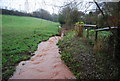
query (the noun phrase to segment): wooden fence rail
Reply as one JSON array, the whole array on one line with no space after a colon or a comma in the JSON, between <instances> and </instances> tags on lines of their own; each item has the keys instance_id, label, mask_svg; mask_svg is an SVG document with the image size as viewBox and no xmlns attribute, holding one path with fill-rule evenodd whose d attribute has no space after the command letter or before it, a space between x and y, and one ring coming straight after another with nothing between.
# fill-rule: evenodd
<instances>
[{"instance_id":1,"label":"wooden fence rail","mask_svg":"<svg viewBox=\"0 0 120 81\"><path fill-rule=\"evenodd\" d=\"M107 31L115 29L118 29L120 27L103 27L105 28L95 29L95 31Z\"/></svg>"},{"instance_id":2,"label":"wooden fence rail","mask_svg":"<svg viewBox=\"0 0 120 81\"><path fill-rule=\"evenodd\" d=\"M95 37L95 41L97 41L98 35L98 31L109 31L114 30L120 28L120 27L105 27L103 28L95 29L96 33Z\"/></svg>"},{"instance_id":3,"label":"wooden fence rail","mask_svg":"<svg viewBox=\"0 0 120 81\"><path fill-rule=\"evenodd\" d=\"M97 26L97 25L85 24L81 25L86 28L87 28L87 33L86 37L89 38L89 28L91 27L96 28Z\"/></svg>"},{"instance_id":4,"label":"wooden fence rail","mask_svg":"<svg viewBox=\"0 0 120 81\"><path fill-rule=\"evenodd\" d=\"M109 31L120 28L120 27L115 26L117 27L108 27L100 28L98 29L97 25L85 24L81 25L87 29L87 36L85 37L89 38L89 28L91 27L95 28L95 33L96 31L95 36L95 41L97 41L98 35L98 31Z\"/></svg>"}]
</instances>

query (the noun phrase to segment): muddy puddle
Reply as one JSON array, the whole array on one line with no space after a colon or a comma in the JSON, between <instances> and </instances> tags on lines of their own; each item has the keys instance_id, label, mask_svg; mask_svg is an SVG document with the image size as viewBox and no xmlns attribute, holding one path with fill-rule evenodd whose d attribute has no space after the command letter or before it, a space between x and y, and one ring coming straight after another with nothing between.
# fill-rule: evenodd
<instances>
[{"instance_id":1,"label":"muddy puddle","mask_svg":"<svg viewBox=\"0 0 120 81\"><path fill-rule=\"evenodd\" d=\"M71 72L69 69L64 63L61 59L60 57L61 57L59 53L59 49L57 45L56 45L59 39L60 41L61 37L57 36L49 38L49 40L44 42L41 42L38 46L38 48L36 52L35 50L35 55L31 57L31 59L27 61L23 61L19 63L19 64L16 68L16 72L14 74L10 79L75 79L75 77Z\"/></svg>"}]
</instances>

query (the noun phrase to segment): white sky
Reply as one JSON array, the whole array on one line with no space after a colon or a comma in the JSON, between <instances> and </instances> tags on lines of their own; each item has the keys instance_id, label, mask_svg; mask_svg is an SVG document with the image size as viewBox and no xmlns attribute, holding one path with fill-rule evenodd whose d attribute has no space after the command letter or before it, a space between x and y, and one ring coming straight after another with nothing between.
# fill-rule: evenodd
<instances>
[{"instance_id":1,"label":"white sky","mask_svg":"<svg viewBox=\"0 0 120 81\"><path fill-rule=\"evenodd\" d=\"M0 7L2 8L6 8L7 6L7 9L12 9L16 10L23 11L31 12L41 8L46 10L50 12L51 14L54 13L58 13L59 9L58 7L54 7L56 6L54 5L61 6L65 4L65 2L74 1L72 0L0 0ZM92 0L75 0L79 2L88 1L94 1ZM83 10L84 12L85 8L86 7L82 6L83 7L82 9L80 5L79 8L82 12ZM92 5L88 8L94 8L95 6L96 5ZM85 4L87 3L82 3ZM100 1L102 0L98 0ZM115 0L117 1L119 0ZM29 3L26 3L27 2Z\"/></svg>"}]
</instances>

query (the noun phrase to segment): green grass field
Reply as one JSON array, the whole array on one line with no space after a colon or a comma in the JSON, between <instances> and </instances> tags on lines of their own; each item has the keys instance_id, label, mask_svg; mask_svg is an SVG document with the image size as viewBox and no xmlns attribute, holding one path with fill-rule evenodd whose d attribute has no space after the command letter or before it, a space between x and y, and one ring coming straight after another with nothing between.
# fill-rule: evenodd
<instances>
[{"instance_id":1,"label":"green grass field","mask_svg":"<svg viewBox=\"0 0 120 81\"><path fill-rule=\"evenodd\" d=\"M24 17L14 16L6 15L2 15L2 46L2 63L3 79L7 78L5 79L9 78L14 71L15 69L15 65L19 63L20 61L24 60L29 59L31 53L33 53L37 48L38 43L39 43L44 40L48 40L48 38L54 35L58 34L58 29L59 23L55 23L50 21L45 20L31 17Z\"/></svg>"}]
</instances>

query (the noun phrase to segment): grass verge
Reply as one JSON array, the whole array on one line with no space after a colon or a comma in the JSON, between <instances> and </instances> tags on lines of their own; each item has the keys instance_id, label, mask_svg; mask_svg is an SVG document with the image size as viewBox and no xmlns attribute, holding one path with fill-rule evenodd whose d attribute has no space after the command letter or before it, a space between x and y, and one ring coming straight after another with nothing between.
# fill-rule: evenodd
<instances>
[{"instance_id":1,"label":"grass verge","mask_svg":"<svg viewBox=\"0 0 120 81\"><path fill-rule=\"evenodd\" d=\"M110 79L119 79L119 75L118 77L119 72L119 68L117 67L117 63L108 52L94 52L93 48L95 44L96 43L92 40L94 39L88 39L84 37L83 38L77 37L76 38L75 33L74 31L70 31L66 33L63 39L58 42L58 45L60 49L62 58L67 66L68 66L73 73L76 77L78 79L91 79L89 80L97 79L101 79L105 80ZM102 36L102 33L101 34Z\"/></svg>"}]
</instances>

